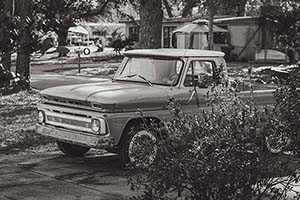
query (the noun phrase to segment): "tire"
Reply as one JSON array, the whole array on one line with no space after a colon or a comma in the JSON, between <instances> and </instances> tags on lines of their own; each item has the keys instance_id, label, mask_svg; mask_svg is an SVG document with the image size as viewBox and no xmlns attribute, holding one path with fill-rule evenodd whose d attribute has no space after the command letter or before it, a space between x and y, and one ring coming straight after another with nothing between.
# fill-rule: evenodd
<instances>
[{"instance_id":1,"label":"tire","mask_svg":"<svg viewBox=\"0 0 300 200\"><path fill-rule=\"evenodd\" d=\"M291 143L291 139L289 138L272 138L267 136L266 135L264 139L265 143L265 146L266 150L272 154L278 154L283 152Z\"/></svg>"},{"instance_id":2,"label":"tire","mask_svg":"<svg viewBox=\"0 0 300 200\"><path fill-rule=\"evenodd\" d=\"M90 53L90 49L88 48L84 48L83 51L84 55L89 55Z\"/></svg>"},{"instance_id":3,"label":"tire","mask_svg":"<svg viewBox=\"0 0 300 200\"><path fill-rule=\"evenodd\" d=\"M82 157L91 149L88 147L78 145L65 142L59 141L57 141L57 145L60 150L65 154L69 156Z\"/></svg>"},{"instance_id":4,"label":"tire","mask_svg":"<svg viewBox=\"0 0 300 200\"><path fill-rule=\"evenodd\" d=\"M140 168L146 168L155 162L157 155L158 151L157 140L155 136L151 130L147 130L141 126L132 126L123 134L125 134L118 149L118 153L121 163L123 167L128 164L135 167ZM139 150L143 149L143 151Z\"/></svg>"}]
</instances>

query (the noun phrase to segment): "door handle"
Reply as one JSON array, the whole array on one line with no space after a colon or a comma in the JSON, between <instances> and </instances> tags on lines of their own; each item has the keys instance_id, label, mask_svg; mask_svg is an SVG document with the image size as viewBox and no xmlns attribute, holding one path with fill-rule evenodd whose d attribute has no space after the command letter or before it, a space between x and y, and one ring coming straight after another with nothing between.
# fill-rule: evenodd
<instances>
[{"instance_id":1,"label":"door handle","mask_svg":"<svg viewBox=\"0 0 300 200\"><path fill-rule=\"evenodd\" d=\"M189 90L189 91L191 94L186 104L189 104L192 100L194 96L196 93L196 91L192 89Z\"/></svg>"}]
</instances>

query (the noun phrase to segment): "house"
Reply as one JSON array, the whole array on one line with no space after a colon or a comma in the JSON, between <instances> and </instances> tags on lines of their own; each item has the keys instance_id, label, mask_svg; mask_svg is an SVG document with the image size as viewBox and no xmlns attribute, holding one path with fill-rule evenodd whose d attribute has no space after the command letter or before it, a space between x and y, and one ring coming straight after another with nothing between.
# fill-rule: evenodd
<instances>
[{"instance_id":1,"label":"house","mask_svg":"<svg viewBox=\"0 0 300 200\"><path fill-rule=\"evenodd\" d=\"M273 37L272 23L258 16L244 16L240 17L216 17L214 20L214 34L213 38L214 42L214 50L220 50L225 52L227 57L235 60L254 61L256 54L261 52L262 49L269 49L274 46ZM203 19L187 18L174 18L170 19L164 19L162 27L162 39L161 43L163 48L188 48L207 49L207 39L208 31L185 33L181 32L183 28L192 24L198 24L203 25ZM134 48L139 48L139 28L136 22L132 21L122 21L119 23L125 23L125 35L135 42ZM177 33L175 37L174 37L173 33Z\"/></svg>"},{"instance_id":2,"label":"house","mask_svg":"<svg viewBox=\"0 0 300 200\"><path fill-rule=\"evenodd\" d=\"M255 55L261 52L262 49L269 49L274 47L272 23L261 17L257 16L244 16L240 17L219 18L214 20L214 24L220 27L228 30L228 38L226 44L225 44L224 40L217 41L218 35L214 35L214 39L217 39L214 41L216 48L221 48L228 45L232 48L231 55L235 57L238 60L252 61L255 60Z\"/></svg>"},{"instance_id":3,"label":"house","mask_svg":"<svg viewBox=\"0 0 300 200\"><path fill-rule=\"evenodd\" d=\"M187 17L185 18L165 18L163 19L162 32L162 37L161 41L162 47L167 48L171 48L173 47L172 42L172 32L178 28L188 24L194 19ZM121 20L120 23L124 23L125 25L125 34L129 39L133 40L135 44L134 44L133 48L139 48L139 30L138 21L126 20Z\"/></svg>"}]
</instances>

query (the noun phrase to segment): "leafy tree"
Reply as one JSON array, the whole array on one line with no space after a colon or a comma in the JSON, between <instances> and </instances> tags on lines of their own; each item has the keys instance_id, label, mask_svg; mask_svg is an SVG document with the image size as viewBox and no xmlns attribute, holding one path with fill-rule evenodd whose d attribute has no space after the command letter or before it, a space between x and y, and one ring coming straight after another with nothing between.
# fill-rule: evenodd
<instances>
[{"instance_id":1,"label":"leafy tree","mask_svg":"<svg viewBox=\"0 0 300 200\"><path fill-rule=\"evenodd\" d=\"M174 11L179 9L181 11L179 15L179 16L184 17L192 16L193 14L193 9L198 8L198 14L205 16L208 16L208 10L209 2L211 2L214 8L215 12L215 14L222 15L243 16L245 13L245 9L247 2L251 4L258 1L256 0L243 0L239 1L233 0L228 0L224 1L220 0L186 0L182 1L176 0L169 0L167 1L172 10ZM166 5L165 1L164 0L164 5ZM164 7L167 8L167 6Z\"/></svg>"},{"instance_id":2,"label":"leafy tree","mask_svg":"<svg viewBox=\"0 0 300 200\"><path fill-rule=\"evenodd\" d=\"M21 75L22 79L29 80L29 72L30 54L36 49L37 45L37 36L35 31L35 20L33 14L33 4L32 0L21 0L16 3L16 1L2 0L0 3L0 11L1 9L0 22L1 26L0 29L0 51L2 55L2 62L7 70L10 71L11 61L11 53L17 52L16 71L18 73Z\"/></svg>"},{"instance_id":3,"label":"leafy tree","mask_svg":"<svg viewBox=\"0 0 300 200\"><path fill-rule=\"evenodd\" d=\"M6 69L10 70L11 66L11 52L14 48L16 45L15 40L16 42L17 36L17 27L15 18L12 15L12 1L6 0L1 0L0 3L0 47L1 59L2 63Z\"/></svg>"},{"instance_id":4,"label":"leafy tree","mask_svg":"<svg viewBox=\"0 0 300 200\"><path fill-rule=\"evenodd\" d=\"M79 0L35 0L35 10L42 20L42 24L41 22L39 27L45 31L54 31L58 35L59 39L59 46L65 46L68 32L68 29L76 24L76 22L93 17L93 16L105 14L111 6L117 6L123 2L120 0L107 0L103 1L99 0L98 1L94 0L87 0L83 1Z\"/></svg>"},{"instance_id":5,"label":"leafy tree","mask_svg":"<svg viewBox=\"0 0 300 200\"><path fill-rule=\"evenodd\" d=\"M274 22L275 36L276 41L279 46L287 46L285 45L291 46L298 45L300 44L295 44L295 41L297 41L299 36L300 26L300 2L296 0L288 1L278 0L273 3L274 4L266 3L262 9L262 15L266 18Z\"/></svg>"}]
</instances>

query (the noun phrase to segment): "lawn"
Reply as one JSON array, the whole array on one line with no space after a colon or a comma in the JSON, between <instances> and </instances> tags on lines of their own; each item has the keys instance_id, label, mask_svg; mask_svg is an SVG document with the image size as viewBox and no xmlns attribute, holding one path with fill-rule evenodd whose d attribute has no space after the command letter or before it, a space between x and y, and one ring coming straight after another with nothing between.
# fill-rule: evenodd
<instances>
[{"instance_id":1,"label":"lawn","mask_svg":"<svg viewBox=\"0 0 300 200\"><path fill-rule=\"evenodd\" d=\"M35 127L37 119L37 115L36 106L40 99L39 95L35 93L24 92L20 92L12 95L4 96L0 97L0 154L16 154L24 152L38 152L51 150L55 149L53 142L51 139L35 134Z\"/></svg>"}]
</instances>

